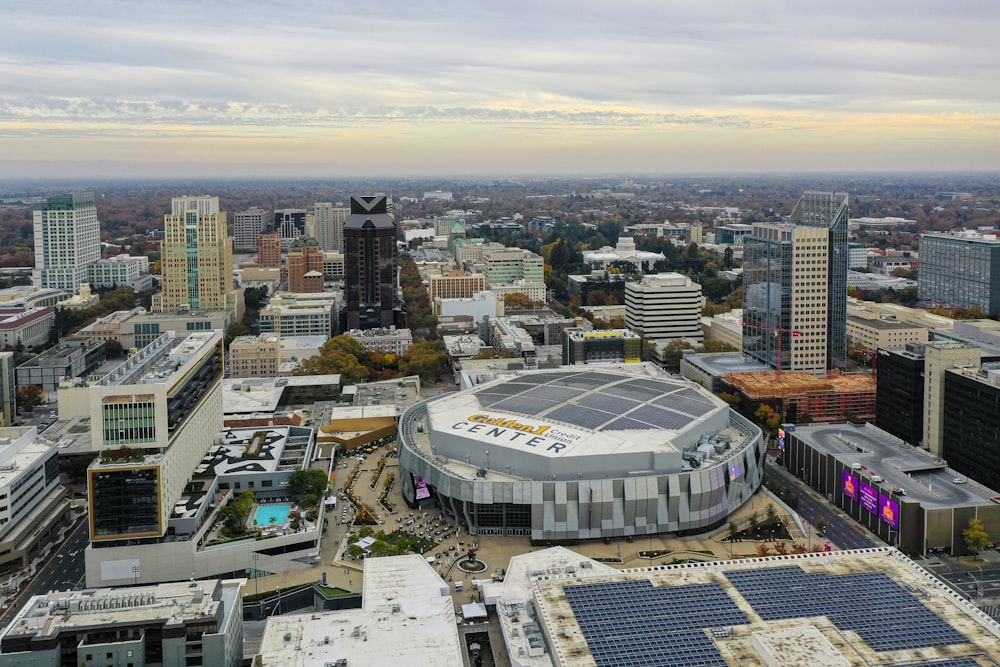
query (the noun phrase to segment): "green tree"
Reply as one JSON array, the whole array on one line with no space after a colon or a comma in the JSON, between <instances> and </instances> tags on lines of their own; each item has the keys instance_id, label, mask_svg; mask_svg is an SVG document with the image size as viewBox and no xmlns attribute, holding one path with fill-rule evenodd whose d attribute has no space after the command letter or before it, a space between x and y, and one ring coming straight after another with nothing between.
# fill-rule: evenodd
<instances>
[{"instance_id":1,"label":"green tree","mask_svg":"<svg viewBox=\"0 0 1000 667\"><path fill-rule=\"evenodd\" d=\"M326 473L321 470L315 469L306 469L293 472L289 477L289 492L297 499L302 499L310 495L318 497L322 497L327 489L328 481Z\"/></svg>"},{"instance_id":2,"label":"green tree","mask_svg":"<svg viewBox=\"0 0 1000 667\"><path fill-rule=\"evenodd\" d=\"M765 403L760 404L755 412L755 416L757 423L765 434L769 436L775 436L781 424L781 415L770 406Z\"/></svg>"},{"instance_id":3,"label":"green tree","mask_svg":"<svg viewBox=\"0 0 1000 667\"><path fill-rule=\"evenodd\" d=\"M737 541L735 540L739 532L739 527L736 521L730 521L728 531L729 529L729 538L731 542Z\"/></svg>"},{"instance_id":4,"label":"green tree","mask_svg":"<svg viewBox=\"0 0 1000 667\"><path fill-rule=\"evenodd\" d=\"M16 404L24 411L30 411L42 403L44 397L44 393L42 389L36 385L32 384L27 384L18 391L16 397Z\"/></svg>"},{"instance_id":5,"label":"green tree","mask_svg":"<svg viewBox=\"0 0 1000 667\"><path fill-rule=\"evenodd\" d=\"M684 350L693 349L692 345L686 341L682 340L672 340L663 348L662 357L662 362L665 369L671 373L679 373L680 369L680 363Z\"/></svg>"},{"instance_id":6,"label":"green tree","mask_svg":"<svg viewBox=\"0 0 1000 667\"><path fill-rule=\"evenodd\" d=\"M734 352L738 350L732 346L722 341L709 339L705 339L698 351L702 353Z\"/></svg>"},{"instance_id":7,"label":"green tree","mask_svg":"<svg viewBox=\"0 0 1000 667\"><path fill-rule=\"evenodd\" d=\"M304 360L296 371L296 375L310 375L341 374L343 384L353 384L366 380L370 375L370 371L367 367L368 357L358 341L348 335L344 334L329 339L320 348L318 354Z\"/></svg>"},{"instance_id":8,"label":"green tree","mask_svg":"<svg viewBox=\"0 0 1000 667\"><path fill-rule=\"evenodd\" d=\"M442 342L438 340L424 340L413 343L402 356L399 361L400 372L404 375L419 375L425 382L434 382L440 377L447 357L444 351Z\"/></svg>"},{"instance_id":9,"label":"green tree","mask_svg":"<svg viewBox=\"0 0 1000 667\"><path fill-rule=\"evenodd\" d=\"M977 518L971 518L966 529L963 530L962 534L966 547L970 553L978 559L980 553L988 547L990 540L988 533L985 530L981 521Z\"/></svg>"}]
</instances>

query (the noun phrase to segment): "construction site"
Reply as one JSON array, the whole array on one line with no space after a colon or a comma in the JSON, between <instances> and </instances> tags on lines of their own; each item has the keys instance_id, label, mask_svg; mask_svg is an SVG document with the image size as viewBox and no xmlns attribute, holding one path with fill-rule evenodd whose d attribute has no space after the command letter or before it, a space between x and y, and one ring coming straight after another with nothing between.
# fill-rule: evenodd
<instances>
[{"instance_id":1,"label":"construction site","mask_svg":"<svg viewBox=\"0 0 1000 667\"><path fill-rule=\"evenodd\" d=\"M854 421L873 421L875 417L876 389L875 381L869 375L855 374L846 375L832 374L821 378L804 372L768 372L726 374L725 381L732 391L741 394L743 414L753 415L760 404L767 404L779 413L785 422L814 422L823 423L843 421L846 417Z\"/></svg>"}]
</instances>

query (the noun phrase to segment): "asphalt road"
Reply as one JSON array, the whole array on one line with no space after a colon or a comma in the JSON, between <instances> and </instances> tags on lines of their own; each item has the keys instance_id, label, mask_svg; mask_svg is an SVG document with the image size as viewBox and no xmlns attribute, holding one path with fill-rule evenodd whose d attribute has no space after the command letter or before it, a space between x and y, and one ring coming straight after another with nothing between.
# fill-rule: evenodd
<instances>
[{"instance_id":1,"label":"asphalt road","mask_svg":"<svg viewBox=\"0 0 1000 667\"><path fill-rule=\"evenodd\" d=\"M80 589L85 585L85 557L84 550L89 542L86 516L74 527L62 544L57 547L46 561L38 565L35 576L22 591L15 601L0 617L0 627L4 627L12 621L15 614L32 596L46 593L50 591Z\"/></svg>"},{"instance_id":2,"label":"asphalt road","mask_svg":"<svg viewBox=\"0 0 1000 667\"><path fill-rule=\"evenodd\" d=\"M769 460L765 469L766 477L791 490L798 500L797 512L805 523L810 524L810 540L815 543L832 542L838 549L851 549L870 548L877 545L886 546L879 541L875 541L855 522L841 515L837 510L818 494L788 472L781 466L774 463ZM816 534L816 523L821 519L827 522L826 537L821 537Z\"/></svg>"}]
</instances>

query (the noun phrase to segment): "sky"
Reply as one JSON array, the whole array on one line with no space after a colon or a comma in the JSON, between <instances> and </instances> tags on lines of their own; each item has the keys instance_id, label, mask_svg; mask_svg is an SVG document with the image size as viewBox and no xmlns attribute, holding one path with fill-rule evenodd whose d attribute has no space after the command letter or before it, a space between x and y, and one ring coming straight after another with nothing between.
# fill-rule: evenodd
<instances>
[{"instance_id":1,"label":"sky","mask_svg":"<svg viewBox=\"0 0 1000 667\"><path fill-rule=\"evenodd\" d=\"M1000 169L1000 4L994 0L843 0L822 3L785 0L574 0L312 1L264 2L256 0L50 0L35 2L0 1L0 177L464 176L871 171L975 171Z\"/></svg>"}]
</instances>

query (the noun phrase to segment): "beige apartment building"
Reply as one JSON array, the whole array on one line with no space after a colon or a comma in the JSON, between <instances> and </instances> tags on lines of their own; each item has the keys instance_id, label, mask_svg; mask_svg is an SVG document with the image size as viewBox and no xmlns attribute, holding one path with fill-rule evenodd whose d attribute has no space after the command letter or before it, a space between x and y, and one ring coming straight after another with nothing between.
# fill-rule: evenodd
<instances>
[{"instance_id":1,"label":"beige apartment building","mask_svg":"<svg viewBox=\"0 0 1000 667\"><path fill-rule=\"evenodd\" d=\"M437 298L447 299L452 298L470 299L474 293L486 291L486 278L484 274L477 274L456 270L442 276L429 277L428 296L431 303Z\"/></svg>"},{"instance_id":2,"label":"beige apartment building","mask_svg":"<svg viewBox=\"0 0 1000 667\"><path fill-rule=\"evenodd\" d=\"M229 376L234 378L249 377L273 377L277 376L282 361L280 336L273 334L263 334L259 336L241 336L232 341L229 350Z\"/></svg>"},{"instance_id":3,"label":"beige apartment building","mask_svg":"<svg viewBox=\"0 0 1000 667\"><path fill-rule=\"evenodd\" d=\"M876 319L848 316L847 321L847 335L852 344L862 346L869 350L873 350L892 347L902 347L911 342L928 342L930 330L925 327L889 319L878 318Z\"/></svg>"}]
</instances>

